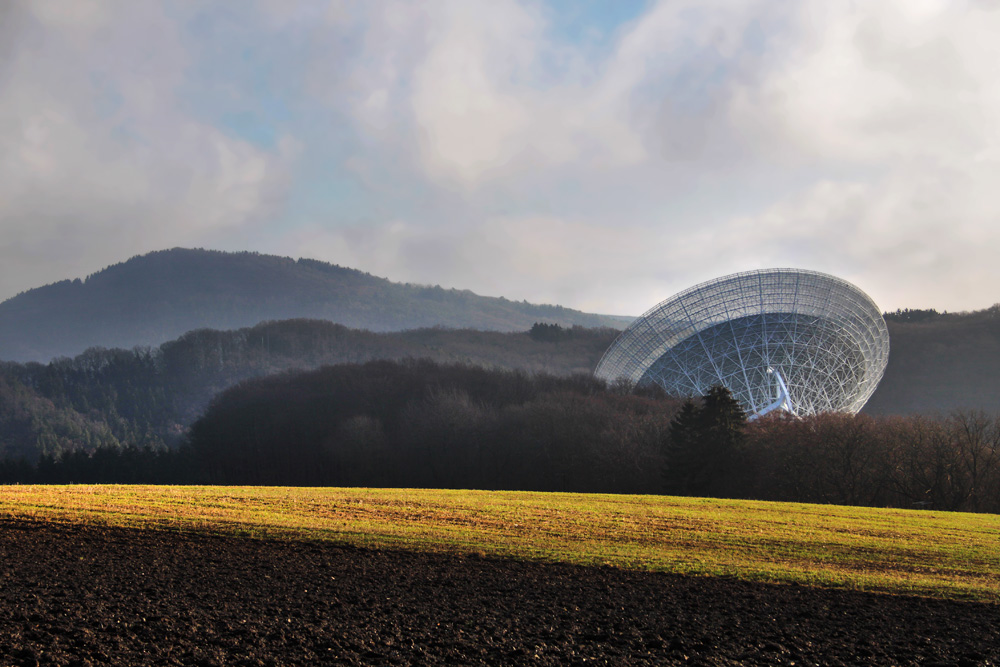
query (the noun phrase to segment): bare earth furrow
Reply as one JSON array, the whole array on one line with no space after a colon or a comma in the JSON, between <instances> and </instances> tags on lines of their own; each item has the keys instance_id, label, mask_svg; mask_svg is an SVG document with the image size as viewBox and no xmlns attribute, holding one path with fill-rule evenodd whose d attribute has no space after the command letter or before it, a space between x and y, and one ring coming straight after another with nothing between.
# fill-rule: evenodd
<instances>
[{"instance_id":1,"label":"bare earth furrow","mask_svg":"<svg viewBox=\"0 0 1000 667\"><path fill-rule=\"evenodd\" d=\"M289 664L410 665L461 664L612 665L1000 665L1000 606L640 572L417 553L363 550L324 543L256 540L183 533L7 521L0 524L0 665L285 665Z\"/></svg>"}]
</instances>

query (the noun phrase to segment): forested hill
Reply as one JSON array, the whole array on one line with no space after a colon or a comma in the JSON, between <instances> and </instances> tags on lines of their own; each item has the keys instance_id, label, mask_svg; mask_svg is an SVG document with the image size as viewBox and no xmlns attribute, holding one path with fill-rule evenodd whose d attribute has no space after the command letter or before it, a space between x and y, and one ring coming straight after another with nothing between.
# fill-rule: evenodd
<instances>
[{"instance_id":1,"label":"forested hill","mask_svg":"<svg viewBox=\"0 0 1000 667\"><path fill-rule=\"evenodd\" d=\"M1000 415L1000 305L986 309L970 313L945 314L932 311L899 311L886 316L890 337L890 355L884 378L864 409L868 414L947 414L956 409L976 409Z\"/></svg>"},{"instance_id":2,"label":"forested hill","mask_svg":"<svg viewBox=\"0 0 1000 667\"><path fill-rule=\"evenodd\" d=\"M349 327L377 331L394 331L437 326L499 331L526 331L536 321L571 326L623 328L627 323L618 318L589 314L557 306L537 305L477 295L469 291L395 283L363 272L314 260L265 255L176 248L136 257L88 276L85 280L68 280L30 290L0 304L0 361L46 361L58 356L75 356L91 346L129 348L138 345L157 345L199 328L236 329L271 320L306 318L329 320Z\"/></svg>"},{"instance_id":3,"label":"forested hill","mask_svg":"<svg viewBox=\"0 0 1000 667\"><path fill-rule=\"evenodd\" d=\"M31 462L41 455L109 447L175 444L216 394L246 379L290 370L377 359L429 358L442 363L462 363L559 375L590 374L618 332L612 329L567 328L537 324L530 332L508 333L469 330L429 329L384 333L354 330L320 320L289 320L229 331L195 330L155 348L117 349L92 348L72 359L63 357L47 364L0 362L0 460L23 458ZM1000 308L967 314L939 315L921 319L888 317L892 349L885 377L864 411L870 414L904 415L918 413L947 415L956 410L980 409L1000 415Z\"/></svg>"},{"instance_id":4,"label":"forested hill","mask_svg":"<svg viewBox=\"0 0 1000 667\"><path fill-rule=\"evenodd\" d=\"M117 349L92 348L74 358L59 358L48 364L0 362L0 459L36 460L40 454L54 455L103 447L174 445L217 393L248 378L326 365L382 359L420 358L559 375L590 374L601 355L619 332L612 329L591 329L538 325L529 332L509 333L468 330L429 329L382 333L355 330L320 320L288 320L233 331L195 330L155 348Z\"/></svg>"}]
</instances>

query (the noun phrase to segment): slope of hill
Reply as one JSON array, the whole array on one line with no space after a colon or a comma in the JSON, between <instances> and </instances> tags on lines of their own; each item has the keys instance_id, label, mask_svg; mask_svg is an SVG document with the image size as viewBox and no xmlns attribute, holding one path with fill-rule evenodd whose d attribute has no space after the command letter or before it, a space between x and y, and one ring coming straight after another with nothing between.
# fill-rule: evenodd
<instances>
[{"instance_id":1,"label":"slope of hill","mask_svg":"<svg viewBox=\"0 0 1000 667\"><path fill-rule=\"evenodd\" d=\"M920 320L887 316L890 338L890 357L884 378L864 409L868 414L947 414L956 409L977 409L1000 414L1000 308L995 306L985 310L964 314L937 314Z\"/></svg>"},{"instance_id":2,"label":"slope of hill","mask_svg":"<svg viewBox=\"0 0 1000 667\"><path fill-rule=\"evenodd\" d=\"M472 292L396 283L361 272L317 261L247 253L233 253L175 248L132 258L80 280L67 280L24 292L0 304L0 359L16 361L45 361L58 356L73 356L92 346L131 348L137 345L157 345L194 329L237 329L268 320L307 318L330 320L353 328L392 331L436 326L502 331L523 331L540 322L591 327L624 327L622 318L589 314L557 306L532 304L476 295Z\"/></svg>"},{"instance_id":3,"label":"slope of hill","mask_svg":"<svg viewBox=\"0 0 1000 667\"><path fill-rule=\"evenodd\" d=\"M535 327L532 332L510 333L468 330L428 329L380 333L361 331L320 320L287 320L231 331L195 330L155 348L129 350L92 348L72 359L60 358L48 364L0 362L0 460L23 457L33 461L41 454L53 455L105 445L157 446L174 443L217 393L246 379L294 369L311 369L324 365L380 359L421 358L560 375L589 374L618 331L611 329L563 329Z\"/></svg>"},{"instance_id":4,"label":"slope of hill","mask_svg":"<svg viewBox=\"0 0 1000 667\"><path fill-rule=\"evenodd\" d=\"M54 454L105 445L157 445L175 443L217 393L245 379L288 370L317 368L321 365L382 359L420 358L555 374L590 373L617 334L617 330L534 326L532 332L508 333L475 330L425 329L382 333L354 330L324 320L271 321L253 327L227 331L197 329L153 349L90 349L73 359L63 358L48 364L0 362L0 459L24 457L31 461L41 453ZM1000 415L1000 310L994 308L974 313L941 315L918 321L889 318L891 353L886 375L864 411L872 415L941 414L973 408Z\"/></svg>"}]
</instances>

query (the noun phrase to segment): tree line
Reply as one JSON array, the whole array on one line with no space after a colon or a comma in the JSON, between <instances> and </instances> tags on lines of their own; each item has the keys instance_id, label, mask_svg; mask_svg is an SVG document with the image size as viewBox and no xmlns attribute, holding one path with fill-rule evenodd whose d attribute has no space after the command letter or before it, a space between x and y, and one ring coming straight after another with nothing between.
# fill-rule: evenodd
<instances>
[{"instance_id":1,"label":"tree line","mask_svg":"<svg viewBox=\"0 0 1000 667\"><path fill-rule=\"evenodd\" d=\"M33 463L39 456L57 457L78 450L135 446L139 448L173 448L181 443L190 424L202 413L214 395L240 381L293 368L308 369L324 365L377 359L432 358L442 362L459 361L491 367L519 368L561 375L589 372L617 332L603 329L559 328L559 339L540 342L526 332L508 333L465 330L429 329L392 333L372 333L318 320L285 320L232 331L195 330L155 348L115 349L93 348L73 358L58 358L47 364L0 362L0 460L25 458Z\"/></svg>"},{"instance_id":2,"label":"tree line","mask_svg":"<svg viewBox=\"0 0 1000 667\"><path fill-rule=\"evenodd\" d=\"M625 493L649 493L1000 513L1000 418L979 412L958 412L944 418L824 414L799 419L775 414L750 422L728 391L718 386L696 400L671 399L655 389L605 384L587 375L564 377L419 360L346 364L246 380L218 395L192 427L183 446L169 452L131 448L46 459L39 466L0 464L0 481L134 481L138 482L466 488Z\"/></svg>"},{"instance_id":3,"label":"tree line","mask_svg":"<svg viewBox=\"0 0 1000 667\"><path fill-rule=\"evenodd\" d=\"M527 332L507 333L468 330L424 329L393 333L372 333L320 320L285 320L232 331L196 330L155 348L115 349L93 348L73 358L58 358L47 364L0 362L0 460L23 458L32 463L42 455L57 457L79 450L92 451L97 448L175 448L185 439L187 431L217 393L243 380L293 369L312 369L331 364L359 363L374 359L429 358L442 363L456 362L561 375L589 373L618 333L610 329L589 329L538 323ZM889 320L892 350L886 374L864 411L873 414L948 413L958 407L1000 412L1000 306L969 314L940 314L925 322L922 318L931 311L900 311L901 321Z\"/></svg>"}]
</instances>

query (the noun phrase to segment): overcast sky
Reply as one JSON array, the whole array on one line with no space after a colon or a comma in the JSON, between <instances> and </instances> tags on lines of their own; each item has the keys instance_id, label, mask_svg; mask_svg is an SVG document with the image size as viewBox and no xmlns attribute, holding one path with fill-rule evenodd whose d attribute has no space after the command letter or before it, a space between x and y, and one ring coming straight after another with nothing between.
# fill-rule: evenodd
<instances>
[{"instance_id":1,"label":"overcast sky","mask_svg":"<svg viewBox=\"0 0 1000 667\"><path fill-rule=\"evenodd\" d=\"M0 3L0 300L41 284L82 276L133 255L175 246L246 250L325 260L390 278L614 314L639 314L683 288L716 276L754 268L797 267L829 272L856 283L885 310L907 307L961 310L986 308L1000 300L1000 2L947 0L807 1L462 0L419 3L365 0L359 2L8 0Z\"/></svg>"}]
</instances>

